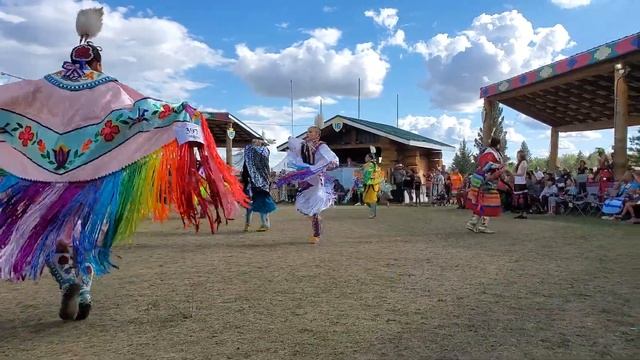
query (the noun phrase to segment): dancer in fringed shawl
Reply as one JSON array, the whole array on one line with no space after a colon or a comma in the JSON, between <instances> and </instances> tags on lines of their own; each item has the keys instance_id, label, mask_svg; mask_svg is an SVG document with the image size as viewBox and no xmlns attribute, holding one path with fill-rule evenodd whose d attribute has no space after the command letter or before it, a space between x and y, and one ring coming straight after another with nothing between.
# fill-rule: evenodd
<instances>
[{"instance_id":1,"label":"dancer in fringed shawl","mask_svg":"<svg viewBox=\"0 0 640 360\"><path fill-rule=\"evenodd\" d=\"M271 225L270 223L269 214L277 209L276 205L270 193L271 186L269 160L270 153L266 143L262 140L254 139L251 145L247 145L244 150L244 162L242 174L242 180L245 192L251 201L250 207L246 211L245 226L244 231L248 232L250 228L252 212L256 212L260 214L261 226L256 230L259 232L269 231Z\"/></svg>"},{"instance_id":2,"label":"dancer in fringed shawl","mask_svg":"<svg viewBox=\"0 0 640 360\"><path fill-rule=\"evenodd\" d=\"M101 48L87 40L98 34L102 26L103 8L81 10L75 22L81 43L72 49L69 61L64 62L62 69L39 80L25 80L0 87L0 167L8 173L0 179L0 264L0 278L16 281L39 278L46 264L62 291L60 317L65 320L83 320L89 315L92 302L90 291L94 275L103 275L115 266L110 260L111 246L131 236L140 221L151 216L160 221L168 219L170 209L177 210L185 224L199 230L201 213L206 215L212 233L224 219L232 218L239 202L246 207L247 201L239 182L218 154L213 138L201 114L186 103L172 104L146 97L102 72ZM203 177L197 173L196 152L201 160ZM202 182L207 190L201 193Z\"/></svg>"},{"instance_id":3,"label":"dancer in fringed shawl","mask_svg":"<svg viewBox=\"0 0 640 360\"><path fill-rule=\"evenodd\" d=\"M501 203L500 196L497 190L497 186L502 174L504 167L502 156L500 152L501 142L500 138L492 137L489 147L485 149L478 159L478 167L475 173L471 177L471 184L468 194L466 208L473 210L473 215L466 225L467 229L477 233L495 233L487 227L490 217L498 217L501 212Z\"/></svg>"},{"instance_id":4,"label":"dancer in fringed shawl","mask_svg":"<svg viewBox=\"0 0 640 360\"><path fill-rule=\"evenodd\" d=\"M313 233L309 243L316 244L320 241L321 231L321 212L333 205L335 197L331 184L325 184L325 172L338 166L339 162L338 158L325 143L320 141L322 121L315 120L318 125L309 128L305 139L290 138L288 144L289 148L287 157L288 165L298 170L284 176L278 183L290 183L298 181L299 186L295 204L298 211L311 218Z\"/></svg>"},{"instance_id":5,"label":"dancer in fringed shawl","mask_svg":"<svg viewBox=\"0 0 640 360\"><path fill-rule=\"evenodd\" d=\"M375 161L375 155L371 154L367 154L365 158L365 165L363 165L363 177L364 189L363 202L369 207L370 211L369 219L374 219L377 215L377 210L378 194L380 190L380 184L383 179L381 170Z\"/></svg>"}]
</instances>

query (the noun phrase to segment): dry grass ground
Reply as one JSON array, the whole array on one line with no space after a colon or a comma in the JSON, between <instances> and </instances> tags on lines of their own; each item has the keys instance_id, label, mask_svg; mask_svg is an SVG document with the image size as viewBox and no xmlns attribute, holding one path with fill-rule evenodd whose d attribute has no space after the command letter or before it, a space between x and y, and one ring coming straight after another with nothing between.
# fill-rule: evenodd
<instances>
[{"instance_id":1,"label":"dry grass ground","mask_svg":"<svg viewBox=\"0 0 640 360\"><path fill-rule=\"evenodd\" d=\"M239 220L214 235L185 233L177 220L163 225L145 224L135 236L135 245L115 249L120 269L94 283L94 311L88 321L64 323L56 318L59 295L55 284L47 274L40 283L0 284L0 359L357 359L561 359L640 358L640 227L593 219L539 217L520 222L504 216L492 224L497 236L471 234L463 226L468 213L453 209L381 208L377 222L368 219L364 208L342 207L326 212L326 235L319 247L306 244L310 224L287 206L274 215L272 232L242 234Z\"/></svg>"}]
</instances>

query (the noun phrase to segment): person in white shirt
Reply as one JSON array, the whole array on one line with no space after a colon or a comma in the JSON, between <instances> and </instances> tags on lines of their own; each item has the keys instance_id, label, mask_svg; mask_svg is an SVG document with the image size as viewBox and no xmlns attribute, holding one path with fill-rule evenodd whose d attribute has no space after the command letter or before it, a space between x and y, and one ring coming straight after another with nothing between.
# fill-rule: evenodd
<instances>
[{"instance_id":1,"label":"person in white shirt","mask_svg":"<svg viewBox=\"0 0 640 360\"><path fill-rule=\"evenodd\" d=\"M518 161L516 165L514 177L514 210L519 210L520 214L514 218L519 219L525 219L527 218L526 214L528 210L528 191L526 177L528 169L528 164L526 160L526 154L522 151L518 151L517 156Z\"/></svg>"}]
</instances>

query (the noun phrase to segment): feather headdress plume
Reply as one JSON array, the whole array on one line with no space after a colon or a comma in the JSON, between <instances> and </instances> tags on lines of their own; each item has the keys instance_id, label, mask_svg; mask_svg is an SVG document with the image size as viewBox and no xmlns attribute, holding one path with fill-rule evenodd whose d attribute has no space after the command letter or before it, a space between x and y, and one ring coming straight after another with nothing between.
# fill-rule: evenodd
<instances>
[{"instance_id":1,"label":"feather headdress plume","mask_svg":"<svg viewBox=\"0 0 640 360\"><path fill-rule=\"evenodd\" d=\"M320 129L322 129L324 124L324 120L322 114L317 114L314 120L314 125Z\"/></svg>"},{"instance_id":2,"label":"feather headdress plume","mask_svg":"<svg viewBox=\"0 0 640 360\"><path fill-rule=\"evenodd\" d=\"M92 38L96 37L102 28L102 21L104 13L104 9L102 7L98 8L83 9L78 12L76 20L76 30L80 38L80 44L81 44Z\"/></svg>"}]
</instances>

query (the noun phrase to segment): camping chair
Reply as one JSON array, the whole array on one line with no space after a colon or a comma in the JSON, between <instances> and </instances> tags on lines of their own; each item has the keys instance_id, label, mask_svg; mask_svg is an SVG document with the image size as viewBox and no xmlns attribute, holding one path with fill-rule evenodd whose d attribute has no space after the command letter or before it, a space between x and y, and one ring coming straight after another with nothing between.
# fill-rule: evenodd
<instances>
[{"instance_id":1,"label":"camping chair","mask_svg":"<svg viewBox=\"0 0 640 360\"><path fill-rule=\"evenodd\" d=\"M585 217L590 210L591 204L588 199L588 194L572 194L567 196L566 200L567 202L567 209L564 215L568 215L574 212Z\"/></svg>"},{"instance_id":2,"label":"camping chair","mask_svg":"<svg viewBox=\"0 0 640 360\"><path fill-rule=\"evenodd\" d=\"M602 202L601 204L600 199L599 184L596 182L587 183L587 197L586 199L589 205L588 215L592 215L594 214L598 215L600 213L602 206Z\"/></svg>"}]
</instances>

